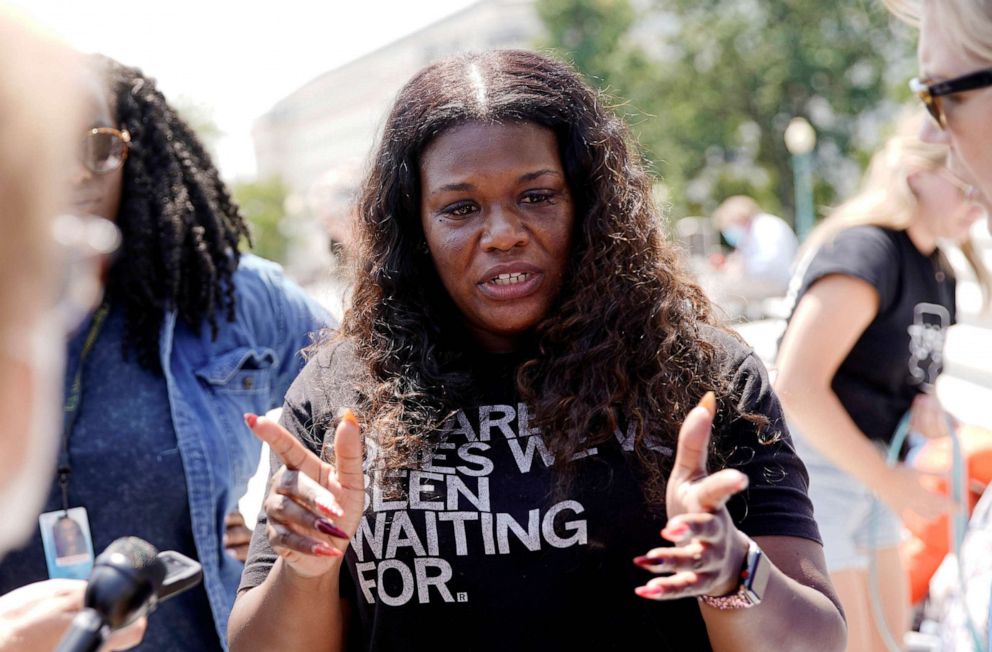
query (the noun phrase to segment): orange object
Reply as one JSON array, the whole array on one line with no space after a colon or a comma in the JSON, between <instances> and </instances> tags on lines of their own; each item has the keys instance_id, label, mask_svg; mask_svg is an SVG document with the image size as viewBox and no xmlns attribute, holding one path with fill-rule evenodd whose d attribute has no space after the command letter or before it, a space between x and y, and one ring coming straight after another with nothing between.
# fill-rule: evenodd
<instances>
[{"instance_id":1,"label":"orange object","mask_svg":"<svg viewBox=\"0 0 992 652\"><path fill-rule=\"evenodd\" d=\"M949 516L946 515L917 527L906 526L911 535L901 544L901 554L909 576L912 603L916 604L927 596L930 579L949 551ZM981 495L984 488L992 479L992 431L973 426L962 426L958 432L966 462L968 478L968 513L970 514ZM948 496L953 447L949 437L927 441L914 458L912 464L917 469L934 475L928 478L930 489Z\"/></svg>"}]
</instances>

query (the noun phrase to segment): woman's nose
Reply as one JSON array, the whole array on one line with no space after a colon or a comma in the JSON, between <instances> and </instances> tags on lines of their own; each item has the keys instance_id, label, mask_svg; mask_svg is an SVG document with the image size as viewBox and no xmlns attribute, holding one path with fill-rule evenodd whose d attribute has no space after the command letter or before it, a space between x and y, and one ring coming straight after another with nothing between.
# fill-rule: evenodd
<instances>
[{"instance_id":1,"label":"woman's nose","mask_svg":"<svg viewBox=\"0 0 992 652\"><path fill-rule=\"evenodd\" d=\"M84 164L76 160L73 164L72 172L70 175L70 181L74 186L79 185L91 179L93 174Z\"/></svg>"},{"instance_id":2,"label":"woman's nose","mask_svg":"<svg viewBox=\"0 0 992 652\"><path fill-rule=\"evenodd\" d=\"M515 247L525 244L528 239L527 231L521 217L514 208L497 206L491 209L485 221L485 230L482 240L483 247L487 249L507 251Z\"/></svg>"}]
</instances>

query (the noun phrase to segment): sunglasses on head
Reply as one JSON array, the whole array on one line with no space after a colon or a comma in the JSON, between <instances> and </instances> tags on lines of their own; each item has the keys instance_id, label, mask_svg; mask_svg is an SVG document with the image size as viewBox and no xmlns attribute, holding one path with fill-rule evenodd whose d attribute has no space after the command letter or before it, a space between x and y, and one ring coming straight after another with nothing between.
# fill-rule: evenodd
<instances>
[{"instance_id":1,"label":"sunglasses on head","mask_svg":"<svg viewBox=\"0 0 992 652\"><path fill-rule=\"evenodd\" d=\"M127 157L129 144L131 140L129 132L109 127L97 127L89 130L84 138L80 155L81 162L87 169L96 174L105 174L119 169L124 163Z\"/></svg>"},{"instance_id":2,"label":"sunglasses on head","mask_svg":"<svg viewBox=\"0 0 992 652\"><path fill-rule=\"evenodd\" d=\"M931 116L942 129L947 129L947 120L940 98L949 95L992 86L992 67L941 82L930 83L916 78L910 80L909 85L911 91L918 96Z\"/></svg>"}]
</instances>

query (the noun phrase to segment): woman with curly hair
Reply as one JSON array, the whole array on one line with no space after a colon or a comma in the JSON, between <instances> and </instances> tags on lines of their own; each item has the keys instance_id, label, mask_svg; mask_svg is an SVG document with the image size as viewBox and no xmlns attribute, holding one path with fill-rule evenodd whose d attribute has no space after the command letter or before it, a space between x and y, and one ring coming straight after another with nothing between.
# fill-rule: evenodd
<instances>
[{"instance_id":1,"label":"woman with curly hair","mask_svg":"<svg viewBox=\"0 0 992 652\"><path fill-rule=\"evenodd\" d=\"M72 171L72 210L113 220L123 236L119 254L104 272L104 300L68 343L66 405L58 465L43 516L69 516L91 533L90 551L98 552L120 536L132 535L198 559L205 570L202 585L163 604L150 621L143 645L154 650L221 650L242 564L224 551L225 515L233 510L257 464L261 446L241 422L244 411L265 411L281 403L286 390L304 363L298 352L310 343L309 333L326 325L327 315L284 277L276 266L238 251L249 231L200 141L142 72L94 55L84 86L85 132L78 135L81 146ZM0 566L0 593L48 577L86 577L91 562L64 564L50 551L52 532L37 532L27 546L8 555Z\"/></svg>"},{"instance_id":2,"label":"woman with curly hair","mask_svg":"<svg viewBox=\"0 0 992 652\"><path fill-rule=\"evenodd\" d=\"M674 248L661 237L648 179L623 125L569 67L531 51L495 51L443 60L421 71L399 93L364 186L360 206L357 285L339 337L311 360L287 396L282 425L248 414L245 419L279 456L229 626L232 650L310 649L554 650L563 649L841 649L845 626L827 580L803 471L759 362L738 340L713 324L709 303L679 268Z\"/></svg>"}]
</instances>

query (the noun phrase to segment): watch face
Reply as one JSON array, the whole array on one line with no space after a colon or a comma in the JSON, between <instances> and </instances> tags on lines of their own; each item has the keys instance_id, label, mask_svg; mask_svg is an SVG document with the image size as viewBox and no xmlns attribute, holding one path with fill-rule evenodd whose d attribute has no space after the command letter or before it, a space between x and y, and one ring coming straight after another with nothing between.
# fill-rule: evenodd
<instances>
[{"instance_id":1,"label":"watch face","mask_svg":"<svg viewBox=\"0 0 992 652\"><path fill-rule=\"evenodd\" d=\"M756 544L752 542L749 548L748 555L748 562L749 574L743 583L749 600L754 604L759 603L763 596L770 576L770 563L761 550Z\"/></svg>"}]
</instances>

